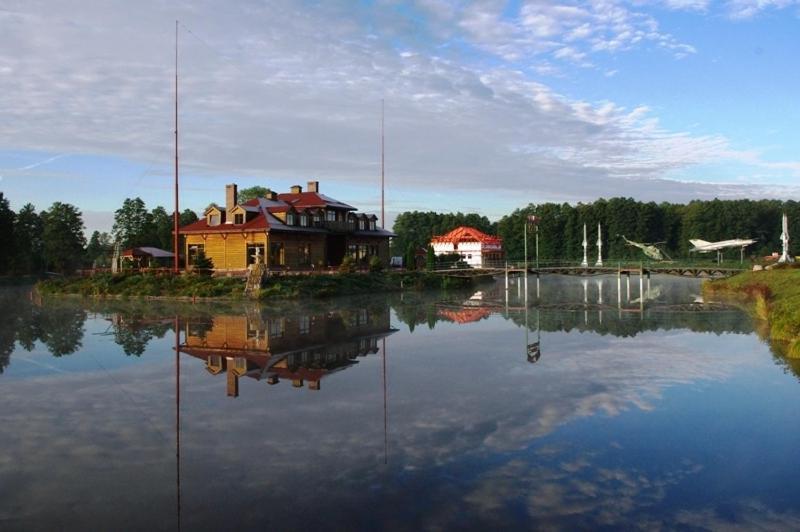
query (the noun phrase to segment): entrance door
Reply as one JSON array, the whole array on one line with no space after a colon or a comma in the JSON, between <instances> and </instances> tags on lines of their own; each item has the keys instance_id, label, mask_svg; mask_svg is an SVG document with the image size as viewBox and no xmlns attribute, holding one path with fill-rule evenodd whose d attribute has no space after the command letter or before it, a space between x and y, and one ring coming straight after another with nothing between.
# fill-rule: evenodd
<instances>
[{"instance_id":1,"label":"entrance door","mask_svg":"<svg viewBox=\"0 0 800 532\"><path fill-rule=\"evenodd\" d=\"M327 235L327 255L326 259L329 265L334 266L339 266L343 260L346 250L346 237L343 235Z\"/></svg>"}]
</instances>

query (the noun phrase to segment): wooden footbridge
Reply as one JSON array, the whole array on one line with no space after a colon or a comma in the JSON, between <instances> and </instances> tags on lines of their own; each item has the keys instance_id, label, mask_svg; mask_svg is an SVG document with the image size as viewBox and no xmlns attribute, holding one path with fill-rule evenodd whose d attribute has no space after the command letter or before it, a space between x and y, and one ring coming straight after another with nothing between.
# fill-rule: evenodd
<instances>
[{"instance_id":1,"label":"wooden footbridge","mask_svg":"<svg viewBox=\"0 0 800 532\"><path fill-rule=\"evenodd\" d=\"M649 278L652 274L699 278L720 278L732 276L747 270L746 266L736 267L725 267L721 265L707 264L645 264L629 265L621 264L605 266L584 266L572 264L561 264L536 267L528 265L527 269L523 263L510 263L501 265L478 268L448 269L436 270L433 273L451 277L469 277L519 275L526 273L537 276L548 274L580 276L612 275L625 276L640 276Z\"/></svg>"}]
</instances>

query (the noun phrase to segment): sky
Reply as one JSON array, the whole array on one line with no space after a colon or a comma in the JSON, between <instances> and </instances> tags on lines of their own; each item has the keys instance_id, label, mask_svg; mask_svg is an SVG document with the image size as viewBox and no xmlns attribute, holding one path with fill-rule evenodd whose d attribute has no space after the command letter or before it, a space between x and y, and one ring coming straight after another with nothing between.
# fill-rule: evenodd
<instances>
[{"instance_id":1,"label":"sky","mask_svg":"<svg viewBox=\"0 0 800 532\"><path fill-rule=\"evenodd\" d=\"M30 201L41 211L56 201L72 203L82 210L87 231L110 231L114 212L126 198L140 196L150 208L173 204L175 26L178 19L181 206L201 212L210 202L224 203L224 185L265 186L277 191L318 179L322 192L369 212L380 212L380 104L384 101L387 226L402 211L477 212L494 220L531 202L590 202L600 197L626 196L646 201L685 201L718 197L800 199L800 147L797 54L800 49L800 0L598 0L592 1L462 0L296 0L240 1L82 0L76 1L0 0L0 188L16 211Z\"/></svg>"}]
</instances>

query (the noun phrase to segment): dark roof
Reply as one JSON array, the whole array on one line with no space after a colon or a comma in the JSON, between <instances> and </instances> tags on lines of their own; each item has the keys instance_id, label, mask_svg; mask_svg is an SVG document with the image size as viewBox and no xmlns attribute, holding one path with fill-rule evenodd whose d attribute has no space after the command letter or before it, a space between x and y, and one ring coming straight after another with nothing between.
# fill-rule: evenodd
<instances>
[{"instance_id":1,"label":"dark roof","mask_svg":"<svg viewBox=\"0 0 800 532\"><path fill-rule=\"evenodd\" d=\"M173 253L159 248L144 246L125 250L120 254L123 256L149 256L155 258L170 258L175 257Z\"/></svg>"},{"instance_id":2,"label":"dark roof","mask_svg":"<svg viewBox=\"0 0 800 532\"><path fill-rule=\"evenodd\" d=\"M354 207L319 193L313 192L279 194L277 201L265 198L255 198L247 201L239 206L250 212L257 212L256 216L243 224L221 223L214 226L208 225L206 217L180 228L180 233L225 233L263 231L318 233L327 233L326 229L306 226L288 225L273 215L275 213L333 208L355 211ZM386 237L396 236L393 233L379 229L375 231L354 231L357 236ZM351 213L358 217L365 217L369 219L378 219L372 214ZM225 212L224 208L219 207L220 211Z\"/></svg>"}]
</instances>

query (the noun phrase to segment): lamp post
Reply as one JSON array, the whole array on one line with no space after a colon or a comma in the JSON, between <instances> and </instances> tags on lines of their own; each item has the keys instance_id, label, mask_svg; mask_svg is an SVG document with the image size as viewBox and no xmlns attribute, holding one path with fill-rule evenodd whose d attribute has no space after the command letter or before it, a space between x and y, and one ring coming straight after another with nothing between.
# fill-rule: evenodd
<instances>
[{"instance_id":1,"label":"lamp post","mask_svg":"<svg viewBox=\"0 0 800 532\"><path fill-rule=\"evenodd\" d=\"M539 257L538 234L538 225L540 218L534 215L528 215L525 225L525 254L526 272L528 267L527 256L527 228L529 224L533 226L535 234L535 257L537 274L538 276L539 262Z\"/></svg>"}]
</instances>

